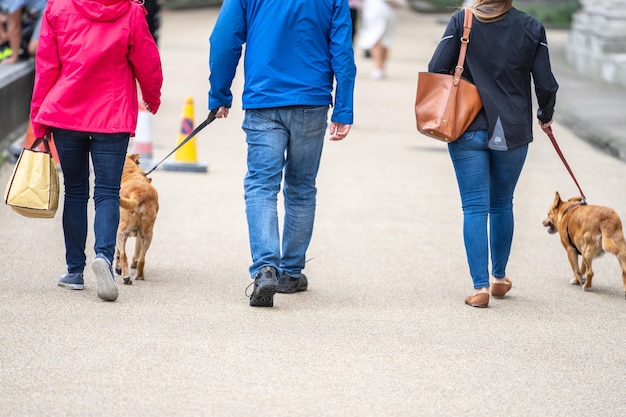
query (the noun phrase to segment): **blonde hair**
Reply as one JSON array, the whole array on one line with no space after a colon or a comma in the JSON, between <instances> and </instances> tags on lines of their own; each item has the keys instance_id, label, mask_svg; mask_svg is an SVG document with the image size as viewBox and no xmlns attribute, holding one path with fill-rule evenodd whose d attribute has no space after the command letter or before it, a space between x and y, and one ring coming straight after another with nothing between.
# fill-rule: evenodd
<instances>
[{"instance_id":1,"label":"blonde hair","mask_svg":"<svg viewBox=\"0 0 626 417\"><path fill-rule=\"evenodd\" d=\"M501 19L512 7L512 0L475 0L469 8L478 20L487 22Z\"/></svg>"}]
</instances>

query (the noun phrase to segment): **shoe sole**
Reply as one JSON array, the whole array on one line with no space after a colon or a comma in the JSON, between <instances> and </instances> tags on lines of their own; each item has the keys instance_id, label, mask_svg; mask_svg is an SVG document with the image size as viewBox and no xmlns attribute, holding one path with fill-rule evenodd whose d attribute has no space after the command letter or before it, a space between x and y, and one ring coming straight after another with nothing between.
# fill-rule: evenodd
<instances>
[{"instance_id":1,"label":"shoe sole","mask_svg":"<svg viewBox=\"0 0 626 417\"><path fill-rule=\"evenodd\" d=\"M481 303L479 299L471 300L473 298L485 298L483 297L479 297L475 296L467 297L465 300L465 304L471 306L471 307L482 308L487 308L489 303L489 295L487 295L486 301Z\"/></svg>"},{"instance_id":2,"label":"shoe sole","mask_svg":"<svg viewBox=\"0 0 626 417\"><path fill-rule=\"evenodd\" d=\"M488 308L488 305L485 304L467 303L466 304L472 307L479 308Z\"/></svg>"},{"instance_id":3,"label":"shoe sole","mask_svg":"<svg viewBox=\"0 0 626 417\"><path fill-rule=\"evenodd\" d=\"M262 287L258 287L252 295L250 299L250 306L259 307L273 307L273 297L277 291L277 286L273 284L269 284Z\"/></svg>"},{"instance_id":4,"label":"shoe sole","mask_svg":"<svg viewBox=\"0 0 626 417\"><path fill-rule=\"evenodd\" d=\"M506 297L506 296L510 290L510 288L503 293L499 292L494 293L490 292L491 297L498 299L502 299Z\"/></svg>"},{"instance_id":5,"label":"shoe sole","mask_svg":"<svg viewBox=\"0 0 626 417\"><path fill-rule=\"evenodd\" d=\"M293 294L293 293L306 291L307 290L306 286L305 288L288 288L282 287L281 289L280 285L278 288L277 286L277 293L289 294Z\"/></svg>"},{"instance_id":6,"label":"shoe sole","mask_svg":"<svg viewBox=\"0 0 626 417\"><path fill-rule=\"evenodd\" d=\"M118 290L110 271L108 262L102 258L96 258L92 263L92 268L97 280L97 294L99 298L105 301L115 301L118 296Z\"/></svg>"},{"instance_id":7,"label":"shoe sole","mask_svg":"<svg viewBox=\"0 0 626 417\"><path fill-rule=\"evenodd\" d=\"M73 290L82 290L84 289L84 285L77 284L73 284L63 283L59 282L58 285L65 288Z\"/></svg>"}]
</instances>

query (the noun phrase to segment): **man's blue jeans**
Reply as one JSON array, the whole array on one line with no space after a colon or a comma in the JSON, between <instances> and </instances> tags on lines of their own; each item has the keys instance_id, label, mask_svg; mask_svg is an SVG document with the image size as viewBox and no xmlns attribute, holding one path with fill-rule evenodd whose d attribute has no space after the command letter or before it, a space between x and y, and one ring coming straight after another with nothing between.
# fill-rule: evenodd
<instances>
[{"instance_id":1,"label":"man's blue jeans","mask_svg":"<svg viewBox=\"0 0 626 417\"><path fill-rule=\"evenodd\" d=\"M90 195L90 153L94 172L94 200L95 208L94 229L95 241L94 248L95 254L102 254L112 263L115 250L116 236L120 217L119 202L120 181L129 140L129 133L107 134L89 133L59 129L53 129L54 141L60 161L63 173L65 195L63 213L63 223L66 251L66 262L69 273L82 273L85 267L85 249L87 234L87 206Z\"/></svg>"},{"instance_id":2,"label":"man's blue jeans","mask_svg":"<svg viewBox=\"0 0 626 417\"><path fill-rule=\"evenodd\" d=\"M278 108L246 110L242 127L245 132L248 146L247 163L248 170L244 180L244 190L252 263L249 268L250 274L254 277L262 267L269 266L292 276L298 276L304 268L306 254L312 234L316 204L316 182L327 124L328 106L292 106ZM277 199L284 173L283 195L285 212L282 239L282 253L277 208Z\"/></svg>"},{"instance_id":3,"label":"man's blue jeans","mask_svg":"<svg viewBox=\"0 0 626 417\"><path fill-rule=\"evenodd\" d=\"M489 250L491 254L492 275L497 278L505 277L512 242L514 226L513 205L513 196L516 185L527 155L528 145L509 151L497 151L488 149L487 130L467 131L456 141L449 144L448 148L454 167L461 197L464 218L463 229L465 248L471 275L475 288L489 287ZM489 228L486 226L489 219Z\"/></svg>"}]
</instances>

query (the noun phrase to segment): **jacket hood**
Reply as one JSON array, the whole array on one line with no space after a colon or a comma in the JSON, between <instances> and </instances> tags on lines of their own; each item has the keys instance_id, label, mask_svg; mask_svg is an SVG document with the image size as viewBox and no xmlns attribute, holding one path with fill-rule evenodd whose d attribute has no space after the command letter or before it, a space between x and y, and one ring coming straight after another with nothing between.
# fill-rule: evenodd
<instances>
[{"instance_id":1,"label":"jacket hood","mask_svg":"<svg viewBox=\"0 0 626 417\"><path fill-rule=\"evenodd\" d=\"M129 9L132 0L73 0L75 7L86 17L90 20L97 21L112 21L117 19Z\"/></svg>"}]
</instances>

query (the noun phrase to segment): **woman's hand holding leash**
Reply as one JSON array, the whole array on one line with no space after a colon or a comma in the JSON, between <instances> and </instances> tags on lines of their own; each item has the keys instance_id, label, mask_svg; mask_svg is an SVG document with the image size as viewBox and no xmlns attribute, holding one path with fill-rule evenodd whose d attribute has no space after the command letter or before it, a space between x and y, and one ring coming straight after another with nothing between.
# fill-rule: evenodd
<instances>
[{"instance_id":1,"label":"woman's hand holding leash","mask_svg":"<svg viewBox=\"0 0 626 417\"><path fill-rule=\"evenodd\" d=\"M538 119L538 123L540 126L544 131L550 127L552 125L553 121L552 119L548 122L547 123L543 123L542 121Z\"/></svg>"}]
</instances>

